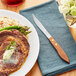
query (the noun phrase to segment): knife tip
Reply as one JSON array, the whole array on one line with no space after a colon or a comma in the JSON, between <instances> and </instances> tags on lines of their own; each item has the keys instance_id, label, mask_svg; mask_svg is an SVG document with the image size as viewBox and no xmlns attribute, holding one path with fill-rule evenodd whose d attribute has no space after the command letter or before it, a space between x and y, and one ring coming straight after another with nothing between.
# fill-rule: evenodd
<instances>
[{"instance_id":1,"label":"knife tip","mask_svg":"<svg viewBox=\"0 0 76 76\"><path fill-rule=\"evenodd\" d=\"M33 15L32 13L33 19L35 17L34 13Z\"/></svg>"}]
</instances>

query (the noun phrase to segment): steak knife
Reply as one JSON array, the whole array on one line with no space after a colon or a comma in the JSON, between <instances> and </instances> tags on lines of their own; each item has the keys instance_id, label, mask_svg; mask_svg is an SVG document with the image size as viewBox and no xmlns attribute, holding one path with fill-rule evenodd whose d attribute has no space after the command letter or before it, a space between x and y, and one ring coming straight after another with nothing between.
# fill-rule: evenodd
<instances>
[{"instance_id":1,"label":"steak knife","mask_svg":"<svg viewBox=\"0 0 76 76\"><path fill-rule=\"evenodd\" d=\"M67 55L66 54L61 47L56 41L48 32L41 23L35 16L36 15L32 14L34 21L39 28L45 35L54 47L58 53L61 58L62 59L66 62L69 63L70 63L70 62Z\"/></svg>"}]
</instances>

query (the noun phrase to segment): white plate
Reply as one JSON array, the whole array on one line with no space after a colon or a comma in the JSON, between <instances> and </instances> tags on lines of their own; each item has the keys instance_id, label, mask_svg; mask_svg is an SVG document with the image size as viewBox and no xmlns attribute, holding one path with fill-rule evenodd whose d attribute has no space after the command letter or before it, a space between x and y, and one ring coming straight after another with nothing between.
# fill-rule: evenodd
<instances>
[{"instance_id":1,"label":"white plate","mask_svg":"<svg viewBox=\"0 0 76 76\"><path fill-rule=\"evenodd\" d=\"M25 76L31 69L35 63L37 59L39 52L39 45L40 47L39 42L39 38L37 33L35 29L31 23L24 17L21 15L11 11L5 10L0 10L0 17L6 16L7 17L13 17L11 18L19 20L21 24L27 26L31 28L29 29L33 32L29 34L29 39L28 39L30 46L29 54L26 61L22 67L23 68L19 68L21 69L11 74L10 76Z\"/></svg>"}]
</instances>

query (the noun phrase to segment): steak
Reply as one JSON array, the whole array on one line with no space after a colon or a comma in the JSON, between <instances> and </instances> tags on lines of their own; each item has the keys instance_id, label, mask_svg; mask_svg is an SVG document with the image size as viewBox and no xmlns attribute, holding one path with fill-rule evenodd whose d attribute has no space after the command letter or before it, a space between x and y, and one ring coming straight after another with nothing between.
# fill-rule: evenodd
<instances>
[{"instance_id":1,"label":"steak","mask_svg":"<svg viewBox=\"0 0 76 76\"><path fill-rule=\"evenodd\" d=\"M29 49L30 47L28 41L24 35L20 32L17 30L13 29L12 31L6 30L5 30L1 32L0 33L0 76L7 76L11 73L19 69L24 62L26 58L28 55ZM11 41L16 41L16 45L17 45L15 50L14 51L13 55L11 57L10 61L9 61L5 63L4 64L3 55L6 50L4 48L9 45Z\"/></svg>"}]
</instances>

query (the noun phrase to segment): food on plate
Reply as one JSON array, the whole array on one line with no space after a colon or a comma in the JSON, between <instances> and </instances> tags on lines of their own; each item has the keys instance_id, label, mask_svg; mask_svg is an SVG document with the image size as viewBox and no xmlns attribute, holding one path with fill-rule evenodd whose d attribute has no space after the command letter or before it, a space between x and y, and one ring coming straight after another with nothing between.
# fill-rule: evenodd
<instances>
[{"instance_id":1,"label":"food on plate","mask_svg":"<svg viewBox=\"0 0 76 76\"><path fill-rule=\"evenodd\" d=\"M20 68L25 61L26 57L27 57L29 52L30 46L28 42L28 39L25 37L32 31L29 31L29 27L25 26L25 27L22 26L15 20L13 20L17 22L14 23L13 21L13 24L11 23L12 21L11 22L8 22L8 24L4 24L8 21L9 21L11 20L7 20L8 19L10 19L6 17L2 17L7 19L5 20L2 20L3 22L3 24L1 24L0 31L0 76L7 76L11 73L14 72ZM10 23L13 25L11 27L9 24ZM1 22L1 18L0 21ZM19 25L16 25L17 24ZM7 25L9 26L6 26Z\"/></svg>"},{"instance_id":2,"label":"food on plate","mask_svg":"<svg viewBox=\"0 0 76 76\"><path fill-rule=\"evenodd\" d=\"M0 17L0 28L6 27L9 26L17 25L21 26L21 23L17 20L10 17Z\"/></svg>"}]
</instances>

